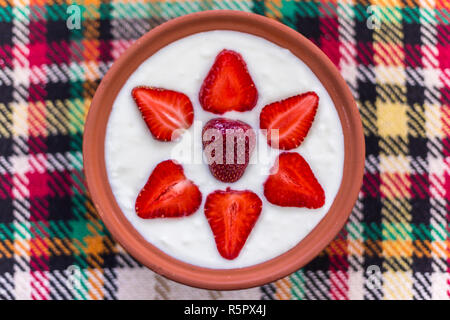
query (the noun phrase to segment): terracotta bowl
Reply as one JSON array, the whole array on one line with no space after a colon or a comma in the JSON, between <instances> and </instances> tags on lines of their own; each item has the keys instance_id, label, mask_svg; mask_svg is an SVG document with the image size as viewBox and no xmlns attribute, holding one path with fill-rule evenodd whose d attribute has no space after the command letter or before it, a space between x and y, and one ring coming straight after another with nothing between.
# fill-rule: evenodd
<instances>
[{"instance_id":1,"label":"terracotta bowl","mask_svg":"<svg viewBox=\"0 0 450 320\"><path fill-rule=\"evenodd\" d=\"M333 64L320 49L300 34L286 26L275 21L255 14L231 11L208 11L188 15L169 21L153 29L138 40L115 62L100 84L92 102L85 126L83 149L84 168L89 191L98 213L113 236L128 252L144 265L161 275L184 284L202 288L220 290L241 289L261 285L281 278L294 272L312 260L336 235L344 225L356 200L362 182L365 148L361 121L358 110L348 87ZM145 240L133 227L121 211L114 197L108 181L105 165L104 145L107 122L116 96L128 78L143 61L165 46L181 38L197 33L212 30L231 30L243 32L261 37L289 50L308 65L325 87L332 99L339 115L343 130L345 151L343 177L340 188L332 205L328 212L320 222L303 240L290 250L268 261L249 267L234 269L210 269L189 264L176 259L166 254Z\"/></svg>"}]
</instances>

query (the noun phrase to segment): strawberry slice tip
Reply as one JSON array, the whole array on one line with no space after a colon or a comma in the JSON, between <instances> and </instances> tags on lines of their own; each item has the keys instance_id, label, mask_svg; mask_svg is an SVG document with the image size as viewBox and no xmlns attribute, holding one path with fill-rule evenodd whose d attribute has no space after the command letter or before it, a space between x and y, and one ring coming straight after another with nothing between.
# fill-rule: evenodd
<instances>
[{"instance_id":1,"label":"strawberry slice tip","mask_svg":"<svg viewBox=\"0 0 450 320\"><path fill-rule=\"evenodd\" d=\"M188 216L197 211L201 203L202 197L201 193L196 185L185 177L183 167L173 160L167 160L158 164L154 169L145 185L140 192L136 200L135 206L135 210L138 216L145 219L160 218L168 218Z\"/></svg>"},{"instance_id":2,"label":"strawberry slice tip","mask_svg":"<svg viewBox=\"0 0 450 320\"><path fill-rule=\"evenodd\" d=\"M225 191L221 190L217 190L207 196L204 211L212 231L214 235L217 248L221 256L230 260L235 259L239 254L244 245L260 214L262 209L262 202L256 194L247 190L241 191L233 190L228 187Z\"/></svg>"},{"instance_id":3,"label":"strawberry slice tip","mask_svg":"<svg viewBox=\"0 0 450 320\"><path fill-rule=\"evenodd\" d=\"M264 194L268 201L273 204L284 207L306 207L311 209L315 209L323 206L325 202L325 194L323 189L314 175L309 165L306 161L300 154L291 152L285 152L280 154L274 166L271 170L271 173L264 184Z\"/></svg>"},{"instance_id":4,"label":"strawberry slice tip","mask_svg":"<svg viewBox=\"0 0 450 320\"><path fill-rule=\"evenodd\" d=\"M136 87L132 90L132 96L146 124L154 138L161 141L172 141L177 139L181 134L184 129L188 129L193 124L194 114L193 107L191 101L185 94L167 89L140 86Z\"/></svg>"},{"instance_id":5,"label":"strawberry slice tip","mask_svg":"<svg viewBox=\"0 0 450 320\"><path fill-rule=\"evenodd\" d=\"M297 147L301 144L308 133L316 114L318 106L319 98L315 92L306 92L265 106L262 110L260 116L260 128L267 131L267 142L270 146L285 150L293 149ZM273 130L278 130L278 136Z\"/></svg>"},{"instance_id":6,"label":"strawberry slice tip","mask_svg":"<svg viewBox=\"0 0 450 320\"><path fill-rule=\"evenodd\" d=\"M241 55L235 51L224 49L218 54L214 63L209 72L204 80L199 93L199 100L204 110L217 114L222 114L229 111L237 111L241 112L250 110L255 107L258 97L258 93L254 83L249 73L245 62Z\"/></svg>"}]
</instances>

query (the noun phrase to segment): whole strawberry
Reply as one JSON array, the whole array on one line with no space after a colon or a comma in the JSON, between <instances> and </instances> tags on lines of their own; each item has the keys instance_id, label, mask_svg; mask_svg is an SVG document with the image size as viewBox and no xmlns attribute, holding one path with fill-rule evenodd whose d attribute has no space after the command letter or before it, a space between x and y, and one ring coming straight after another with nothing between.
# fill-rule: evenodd
<instances>
[{"instance_id":1,"label":"whole strawberry","mask_svg":"<svg viewBox=\"0 0 450 320\"><path fill-rule=\"evenodd\" d=\"M223 182L234 182L240 179L244 173L249 163L250 157L255 145L256 138L255 133L251 126L244 122L236 120L232 120L224 118L216 118L207 122L204 127L202 133L202 142L205 155L210 171L214 177Z\"/></svg>"}]
</instances>

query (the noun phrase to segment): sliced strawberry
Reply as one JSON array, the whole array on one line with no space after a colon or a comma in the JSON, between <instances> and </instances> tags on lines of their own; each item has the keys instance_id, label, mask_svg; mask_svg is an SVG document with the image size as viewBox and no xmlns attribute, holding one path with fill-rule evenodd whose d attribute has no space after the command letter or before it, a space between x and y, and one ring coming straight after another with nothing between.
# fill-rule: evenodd
<instances>
[{"instance_id":1,"label":"sliced strawberry","mask_svg":"<svg viewBox=\"0 0 450 320\"><path fill-rule=\"evenodd\" d=\"M256 104L258 97L258 93L254 83L247 69L246 63L240 54L231 50L224 49L218 55L214 63L204 81L200 90L199 97L200 102L204 110L218 114L222 114L229 111L247 111L253 109Z\"/></svg>"},{"instance_id":2,"label":"sliced strawberry","mask_svg":"<svg viewBox=\"0 0 450 320\"><path fill-rule=\"evenodd\" d=\"M171 141L177 139L181 134L183 129L189 128L192 124L194 116L193 106L190 100L185 94L178 92L159 88L147 87L135 87L132 91L132 96L136 103L141 113L143 118L152 134L157 140L166 141Z\"/></svg>"},{"instance_id":3,"label":"sliced strawberry","mask_svg":"<svg viewBox=\"0 0 450 320\"><path fill-rule=\"evenodd\" d=\"M234 182L240 179L244 173L249 163L251 153L254 149L256 138L254 130L245 122L223 118L216 118L207 122L204 127L202 133L202 140L204 151L209 167L210 171L215 178L223 182ZM220 139L216 144L216 139Z\"/></svg>"},{"instance_id":4,"label":"sliced strawberry","mask_svg":"<svg viewBox=\"0 0 450 320\"><path fill-rule=\"evenodd\" d=\"M284 150L289 150L298 147L302 142L306 136L311 126L317 111L319 98L315 92L306 92L265 106L262 110L260 116L260 128L267 130L267 143L273 147L277 147L277 135L270 130L278 129L278 148Z\"/></svg>"},{"instance_id":5,"label":"sliced strawberry","mask_svg":"<svg viewBox=\"0 0 450 320\"><path fill-rule=\"evenodd\" d=\"M224 258L231 260L236 258L239 254L256 222L262 210L262 202L256 194L248 190L238 191L227 188L225 191L221 190L217 190L207 196L205 207L205 213L215 238L216 245L219 252Z\"/></svg>"},{"instance_id":6,"label":"sliced strawberry","mask_svg":"<svg viewBox=\"0 0 450 320\"><path fill-rule=\"evenodd\" d=\"M136 200L135 209L139 217L146 219L169 217L167 218L188 216L194 213L200 206L202 197L201 193L196 185L185 177L182 166L173 160L166 160L157 165L151 174L147 182L140 192Z\"/></svg>"},{"instance_id":7,"label":"sliced strawberry","mask_svg":"<svg viewBox=\"0 0 450 320\"><path fill-rule=\"evenodd\" d=\"M276 205L286 207L306 207L312 209L318 208L324 205L325 201L325 196L324 191L314 175L310 167L304 158L299 153L285 152L280 154L275 165L272 169L270 174L264 185L264 194L268 201Z\"/></svg>"}]
</instances>

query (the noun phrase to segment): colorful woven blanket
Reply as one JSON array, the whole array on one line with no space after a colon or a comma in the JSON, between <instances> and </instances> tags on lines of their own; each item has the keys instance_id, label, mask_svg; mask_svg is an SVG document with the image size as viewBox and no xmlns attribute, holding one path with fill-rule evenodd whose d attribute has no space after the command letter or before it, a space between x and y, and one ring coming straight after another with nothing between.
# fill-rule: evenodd
<instances>
[{"instance_id":1,"label":"colorful woven blanket","mask_svg":"<svg viewBox=\"0 0 450 320\"><path fill-rule=\"evenodd\" d=\"M93 0L0 0L0 299L122 299L127 298L168 299L444 299L450 299L450 5L447 0L345 0L301 1L285 0L263 1L211 0L199 1ZM174 283L144 268L115 243L97 215L84 185L82 155L83 123L97 85L113 62L138 38L153 27L174 17L198 10L229 9L251 11L276 19L297 30L317 44L339 68L357 100L363 123L367 149L364 182L357 202L346 226L338 236L313 262L285 279L257 288L241 291L221 292L196 289Z\"/></svg>"}]
</instances>

